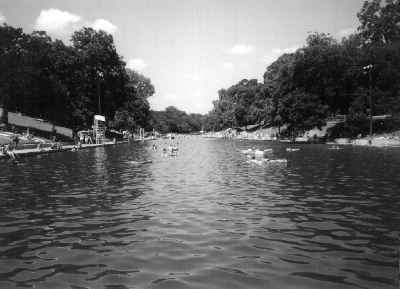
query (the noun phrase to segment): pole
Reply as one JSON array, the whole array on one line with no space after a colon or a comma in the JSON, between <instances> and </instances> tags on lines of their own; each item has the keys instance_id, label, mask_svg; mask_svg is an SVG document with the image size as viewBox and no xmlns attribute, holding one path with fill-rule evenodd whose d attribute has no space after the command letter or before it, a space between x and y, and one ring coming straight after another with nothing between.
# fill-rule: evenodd
<instances>
[{"instance_id":1,"label":"pole","mask_svg":"<svg viewBox=\"0 0 400 289\"><path fill-rule=\"evenodd\" d=\"M98 102L98 114L101 115L101 103L100 88L100 82L99 77L98 75L97 82L97 86Z\"/></svg>"},{"instance_id":2,"label":"pole","mask_svg":"<svg viewBox=\"0 0 400 289\"><path fill-rule=\"evenodd\" d=\"M373 127L372 116L372 73L371 75L372 65L369 70L369 97L370 115L370 131L369 129L370 138L372 138Z\"/></svg>"},{"instance_id":3,"label":"pole","mask_svg":"<svg viewBox=\"0 0 400 289\"><path fill-rule=\"evenodd\" d=\"M370 64L364 67L363 68L363 69L366 74L367 71L368 75L369 90L368 93L369 111L369 141L370 145L372 141L373 127L373 119L372 100L372 70L373 66L374 65Z\"/></svg>"}]
</instances>

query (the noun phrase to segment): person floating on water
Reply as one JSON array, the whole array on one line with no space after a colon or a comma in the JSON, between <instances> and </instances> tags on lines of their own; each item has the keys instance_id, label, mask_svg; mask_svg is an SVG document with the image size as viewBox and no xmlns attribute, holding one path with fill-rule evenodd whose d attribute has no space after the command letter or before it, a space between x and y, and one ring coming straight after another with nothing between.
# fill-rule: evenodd
<instances>
[{"instance_id":1,"label":"person floating on water","mask_svg":"<svg viewBox=\"0 0 400 289\"><path fill-rule=\"evenodd\" d=\"M175 145L171 143L170 143L168 147L163 147L162 151L162 155L163 157L172 156L177 156L178 149L177 145Z\"/></svg>"},{"instance_id":2,"label":"person floating on water","mask_svg":"<svg viewBox=\"0 0 400 289\"><path fill-rule=\"evenodd\" d=\"M158 145L154 144L152 146L153 151L157 151L157 146Z\"/></svg>"},{"instance_id":3,"label":"person floating on water","mask_svg":"<svg viewBox=\"0 0 400 289\"><path fill-rule=\"evenodd\" d=\"M162 150L162 156L165 157L167 156L167 148L164 147Z\"/></svg>"},{"instance_id":4,"label":"person floating on water","mask_svg":"<svg viewBox=\"0 0 400 289\"><path fill-rule=\"evenodd\" d=\"M168 148L169 154L171 156L177 156L178 148L176 145L170 144Z\"/></svg>"}]
</instances>

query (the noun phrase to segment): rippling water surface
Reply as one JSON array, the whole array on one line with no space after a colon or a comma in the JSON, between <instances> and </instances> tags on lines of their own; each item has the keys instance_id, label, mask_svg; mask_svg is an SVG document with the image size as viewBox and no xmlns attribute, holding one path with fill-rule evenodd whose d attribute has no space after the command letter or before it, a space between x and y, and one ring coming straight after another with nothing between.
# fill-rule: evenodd
<instances>
[{"instance_id":1,"label":"rippling water surface","mask_svg":"<svg viewBox=\"0 0 400 289\"><path fill-rule=\"evenodd\" d=\"M140 288L376 288L398 288L398 254L400 230L400 149L348 148L334 151L323 145L300 146L300 151L286 152L285 145L260 142L215 140L181 136L177 139L180 149L177 158L163 158L160 152L151 151L151 143L140 143L22 159L18 165L0 162L0 288L105 288L109 289ZM238 151L250 147L273 148L270 158L288 158L288 163L270 163L262 166L246 162L246 157ZM153 163L135 166L131 161L151 159ZM157 141L160 148L165 141Z\"/></svg>"}]
</instances>

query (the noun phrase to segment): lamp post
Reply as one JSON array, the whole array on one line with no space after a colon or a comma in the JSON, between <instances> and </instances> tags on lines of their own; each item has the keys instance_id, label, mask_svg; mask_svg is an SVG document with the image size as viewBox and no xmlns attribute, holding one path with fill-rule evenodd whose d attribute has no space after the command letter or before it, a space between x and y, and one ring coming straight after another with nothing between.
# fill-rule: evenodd
<instances>
[{"instance_id":1,"label":"lamp post","mask_svg":"<svg viewBox=\"0 0 400 289\"><path fill-rule=\"evenodd\" d=\"M97 87L98 103L98 114L101 115L101 103L100 86L100 80L103 76L104 75L103 72L99 71L97 71Z\"/></svg>"},{"instance_id":2,"label":"lamp post","mask_svg":"<svg viewBox=\"0 0 400 289\"><path fill-rule=\"evenodd\" d=\"M373 125L372 118L372 76L371 71L372 73L373 65L371 64L368 65L363 67L364 73L368 73L369 90L368 94L369 110L369 129L370 143L372 140Z\"/></svg>"},{"instance_id":3,"label":"lamp post","mask_svg":"<svg viewBox=\"0 0 400 289\"><path fill-rule=\"evenodd\" d=\"M101 115L102 113L101 104L100 81L103 77L103 72L97 69L96 74L97 85L98 105L98 115L94 115L94 124L93 126L96 143L98 144L102 143L104 138L105 132L105 117Z\"/></svg>"}]
</instances>

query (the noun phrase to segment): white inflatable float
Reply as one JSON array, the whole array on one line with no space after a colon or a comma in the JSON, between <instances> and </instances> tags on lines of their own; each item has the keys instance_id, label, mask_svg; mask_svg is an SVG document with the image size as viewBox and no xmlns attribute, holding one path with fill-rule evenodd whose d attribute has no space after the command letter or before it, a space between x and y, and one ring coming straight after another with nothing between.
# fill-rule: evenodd
<instances>
[{"instance_id":1,"label":"white inflatable float","mask_svg":"<svg viewBox=\"0 0 400 289\"><path fill-rule=\"evenodd\" d=\"M266 158L262 159L257 159L258 158L254 159L249 159L248 161L249 163L253 163L258 165L271 164L285 164L287 163L287 159L270 159Z\"/></svg>"},{"instance_id":2,"label":"white inflatable float","mask_svg":"<svg viewBox=\"0 0 400 289\"><path fill-rule=\"evenodd\" d=\"M298 151L301 149L299 148L286 148L287 153L288 152L293 152Z\"/></svg>"},{"instance_id":3,"label":"white inflatable float","mask_svg":"<svg viewBox=\"0 0 400 289\"><path fill-rule=\"evenodd\" d=\"M242 150L241 149L241 153L248 155L264 156L267 153L272 152L272 148L269 148L264 150L254 149L255 150L248 148L250 149Z\"/></svg>"}]
</instances>

